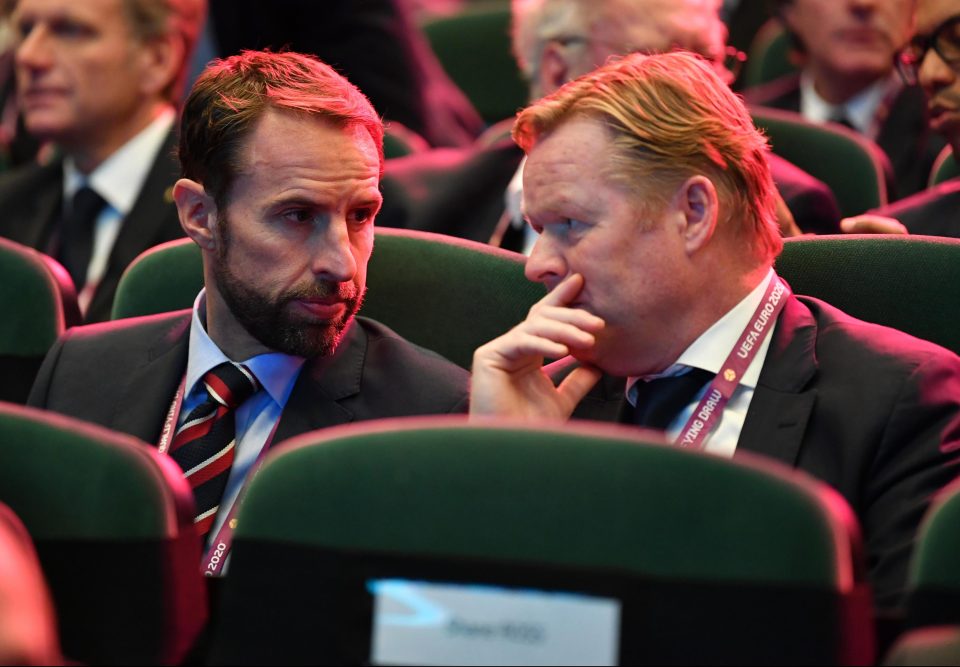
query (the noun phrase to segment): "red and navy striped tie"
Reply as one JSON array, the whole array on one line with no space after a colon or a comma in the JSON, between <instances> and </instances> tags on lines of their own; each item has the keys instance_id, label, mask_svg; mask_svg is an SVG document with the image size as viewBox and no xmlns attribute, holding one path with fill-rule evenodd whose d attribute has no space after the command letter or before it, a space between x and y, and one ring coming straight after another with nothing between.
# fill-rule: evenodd
<instances>
[{"instance_id":1,"label":"red and navy striped tie","mask_svg":"<svg viewBox=\"0 0 960 667\"><path fill-rule=\"evenodd\" d=\"M207 400L192 410L183 424L177 431L171 444L170 455L181 467L194 492L196 507L195 526L201 538L209 532L215 520L235 455L235 409L256 392L259 386L255 376L243 366L225 362L208 372L202 379L208 394Z\"/></svg>"}]
</instances>

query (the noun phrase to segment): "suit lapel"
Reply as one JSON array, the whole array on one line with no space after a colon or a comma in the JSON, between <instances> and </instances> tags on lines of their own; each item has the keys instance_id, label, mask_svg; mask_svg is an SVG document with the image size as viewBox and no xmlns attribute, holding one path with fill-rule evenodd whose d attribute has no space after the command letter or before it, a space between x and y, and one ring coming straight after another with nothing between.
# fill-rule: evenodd
<instances>
[{"instance_id":1,"label":"suit lapel","mask_svg":"<svg viewBox=\"0 0 960 667\"><path fill-rule=\"evenodd\" d=\"M54 238L61 215L63 193L62 162L58 160L51 164L35 168L12 186L21 190L25 195L14 197L9 203L9 208L4 213L3 236L19 243L49 254L55 254Z\"/></svg>"},{"instance_id":2,"label":"suit lapel","mask_svg":"<svg viewBox=\"0 0 960 667\"><path fill-rule=\"evenodd\" d=\"M163 229L171 217L176 215L171 195L168 191L177 178L179 168L171 156L176 141L172 129L157 156L130 213L125 217L109 257L106 271L88 309L89 313L108 312L120 276L128 265L142 252L155 243L165 240Z\"/></svg>"},{"instance_id":3,"label":"suit lapel","mask_svg":"<svg viewBox=\"0 0 960 667\"><path fill-rule=\"evenodd\" d=\"M135 436L153 445L157 444L166 414L185 372L187 362L191 313L186 311L182 316L172 321L149 348L142 365L130 371L126 385L120 395L112 421L115 429Z\"/></svg>"},{"instance_id":4,"label":"suit lapel","mask_svg":"<svg viewBox=\"0 0 960 667\"><path fill-rule=\"evenodd\" d=\"M817 332L817 324L808 308L792 296L784 308L775 331L741 432L736 451L748 451L763 454L793 467L796 462L809 419L816 400L816 390L809 386L817 371L815 347Z\"/></svg>"},{"instance_id":5,"label":"suit lapel","mask_svg":"<svg viewBox=\"0 0 960 667\"><path fill-rule=\"evenodd\" d=\"M307 361L296 382L282 414L272 445L306 432L351 422L356 418L354 413L342 400L360 393L367 342L366 333L355 320L332 356Z\"/></svg>"}]
</instances>

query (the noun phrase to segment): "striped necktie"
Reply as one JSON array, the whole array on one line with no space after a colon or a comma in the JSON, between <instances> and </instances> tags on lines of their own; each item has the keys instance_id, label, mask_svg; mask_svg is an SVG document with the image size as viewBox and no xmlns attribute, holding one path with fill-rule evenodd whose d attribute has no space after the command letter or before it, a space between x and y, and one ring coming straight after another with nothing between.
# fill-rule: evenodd
<instances>
[{"instance_id":1,"label":"striped necktie","mask_svg":"<svg viewBox=\"0 0 960 667\"><path fill-rule=\"evenodd\" d=\"M208 395L204 402L192 410L183 424L176 432L170 448L170 455L180 466L193 490L196 503L195 527L201 538L209 532L215 520L235 455L235 409L256 392L259 386L253 374L241 365L224 362L207 373L202 380Z\"/></svg>"}]
</instances>

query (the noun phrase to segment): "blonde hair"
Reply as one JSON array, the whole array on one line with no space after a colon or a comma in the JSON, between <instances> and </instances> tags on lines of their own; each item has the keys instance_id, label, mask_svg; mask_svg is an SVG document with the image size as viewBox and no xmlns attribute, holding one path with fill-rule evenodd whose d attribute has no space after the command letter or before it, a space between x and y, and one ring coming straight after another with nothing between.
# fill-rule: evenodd
<instances>
[{"instance_id":1,"label":"blonde hair","mask_svg":"<svg viewBox=\"0 0 960 667\"><path fill-rule=\"evenodd\" d=\"M519 113L513 131L514 140L528 153L539 138L573 117L590 117L602 121L610 131L615 149L610 157L609 176L656 204L665 205L676 188L686 179L698 173L708 177L716 187L722 210L718 226L747 243L759 262L771 262L783 246L775 216L775 188L767 164L768 145L764 136L758 131L741 99L733 93L705 59L689 52L676 51L668 54L648 55L634 54L611 62L589 74L575 80Z\"/></svg>"}]
</instances>

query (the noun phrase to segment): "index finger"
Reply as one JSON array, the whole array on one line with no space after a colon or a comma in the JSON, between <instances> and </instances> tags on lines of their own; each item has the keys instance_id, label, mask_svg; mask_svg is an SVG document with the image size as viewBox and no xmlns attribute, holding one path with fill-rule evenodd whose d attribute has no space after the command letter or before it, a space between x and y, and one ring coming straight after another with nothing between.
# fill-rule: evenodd
<instances>
[{"instance_id":1,"label":"index finger","mask_svg":"<svg viewBox=\"0 0 960 667\"><path fill-rule=\"evenodd\" d=\"M552 290L543 298L537 303L541 305L565 306L573 301L583 288L584 282L582 275L578 273L573 273L565 278Z\"/></svg>"}]
</instances>

